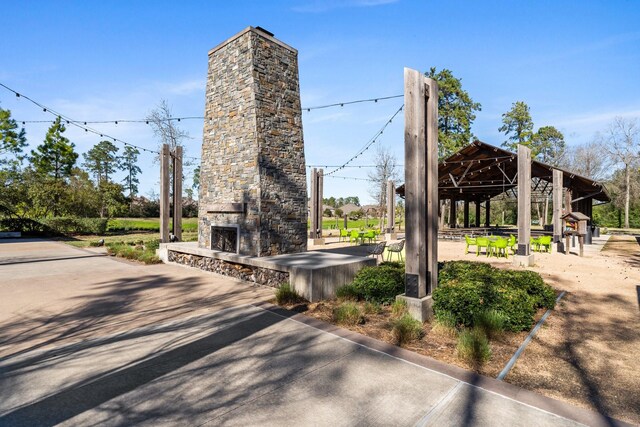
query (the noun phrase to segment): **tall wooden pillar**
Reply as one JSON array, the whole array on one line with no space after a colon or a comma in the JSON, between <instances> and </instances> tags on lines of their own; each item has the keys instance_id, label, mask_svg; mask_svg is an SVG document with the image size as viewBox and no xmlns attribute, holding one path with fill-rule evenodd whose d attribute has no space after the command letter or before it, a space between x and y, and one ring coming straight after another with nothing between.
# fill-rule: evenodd
<instances>
[{"instance_id":1,"label":"tall wooden pillar","mask_svg":"<svg viewBox=\"0 0 640 427\"><path fill-rule=\"evenodd\" d=\"M310 210L310 239L320 239L322 236L322 224L323 214L322 210L323 202L322 196L323 190L322 188L323 184L323 169L318 170L313 167L311 174L311 187Z\"/></svg>"},{"instance_id":2,"label":"tall wooden pillar","mask_svg":"<svg viewBox=\"0 0 640 427\"><path fill-rule=\"evenodd\" d=\"M167 244L170 240L169 233L169 213L170 209L169 194L170 181L169 176L169 167L170 153L168 144L163 144L160 155L160 241Z\"/></svg>"},{"instance_id":3,"label":"tall wooden pillar","mask_svg":"<svg viewBox=\"0 0 640 427\"><path fill-rule=\"evenodd\" d=\"M480 227L481 221L480 222L481 208L481 201L478 199L476 199L475 202L475 225L476 227Z\"/></svg>"},{"instance_id":4,"label":"tall wooden pillar","mask_svg":"<svg viewBox=\"0 0 640 427\"><path fill-rule=\"evenodd\" d=\"M533 264L533 256L530 251L531 213L531 149L521 144L518 147L518 244L517 253L514 257L514 264L520 265L525 267Z\"/></svg>"},{"instance_id":5,"label":"tall wooden pillar","mask_svg":"<svg viewBox=\"0 0 640 427\"><path fill-rule=\"evenodd\" d=\"M464 228L469 228L469 200L464 199L466 200L464 200L463 219L463 224Z\"/></svg>"},{"instance_id":6,"label":"tall wooden pillar","mask_svg":"<svg viewBox=\"0 0 640 427\"><path fill-rule=\"evenodd\" d=\"M563 171L555 169L553 171L553 193L552 197L553 211L553 240L557 245L557 252L564 252L564 245L562 239L563 235L562 218L561 220L562 212Z\"/></svg>"},{"instance_id":7,"label":"tall wooden pillar","mask_svg":"<svg viewBox=\"0 0 640 427\"><path fill-rule=\"evenodd\" d=\"M487 199L485 202L485 227L489 228L491 224L490 217L490 199Z\"/></svg>"},{"instance_id":8,"label":"tall wooden pillar","mask_svg":"<svg viewBox=\"0 0 640 427\"><path fill-rule=\"evenodd\" d=\"M436 81L425 77L418 71L404 68L405 120L405 183L406 205L406 271L406 291L403 297L412 316L422 322L431 316L431 300L430 295L437 285L438 267L437 262L438 204L438 163L437 159L438 127L438 85Z\"/></svg>"},{"instance_id":9,"label":"tall wooden pillar","mask_svg":"<svg viewBox=\"0 0 640 427\"><path fill-rule=\"evenodd\" d=\"M182 177L182 170L183 148L182 146L176 146L173 158L173 234L178 242L182 240Z\"/></svg>"},{"instance_id":10,"label":"tall wooden pillar","mask_svg":"<svg viewBox=\"0 0 640 427\"><path fill-rule=\"evenodd\" d=\"M455 228L457 224L457 203L456 199L452 198L450 200L450 207L449 224L450 228Z\"/></svg>"},{"instance_id":11,"label":"tall wooden pillar","mask_svg":"<svg viewBox=\"0 0 640 427\"><path fill-rule=\"evenodd\" d=\"M395 186L393 181L389 180L387 183L387 233L393 233L395 228Z\"/></svg>"}]
</instances>

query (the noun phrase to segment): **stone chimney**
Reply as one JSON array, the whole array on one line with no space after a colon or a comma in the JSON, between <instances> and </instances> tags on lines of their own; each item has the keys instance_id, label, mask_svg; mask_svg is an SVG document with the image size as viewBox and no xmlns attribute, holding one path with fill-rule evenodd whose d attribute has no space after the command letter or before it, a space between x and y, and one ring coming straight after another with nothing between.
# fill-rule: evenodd
<instances>
[{"instance_id":1,"label":"stone chimney","mask_svg":"<svg viewBox=\"0 0 640 427\"><path fill-rule=\"evenodd\" d=\"M198 242L200 247L235 252L242 255L263 256L302 252L306 251L307 209L306 175L300 104L297 50L274 38L272 34L260 28L249 27L216 47L209 52L204 129L200 175Z\"/></svg>"}]
</instances>

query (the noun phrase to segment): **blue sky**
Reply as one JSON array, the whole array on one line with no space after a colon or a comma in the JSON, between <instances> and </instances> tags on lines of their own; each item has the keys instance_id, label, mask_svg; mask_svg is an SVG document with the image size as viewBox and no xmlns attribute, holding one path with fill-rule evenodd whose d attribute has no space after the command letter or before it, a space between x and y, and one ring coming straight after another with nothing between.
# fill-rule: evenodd
<instances>
[{"instance_id":1,"label":"blue sky","mask_svg":"<svg viewBox=\"0 0 640 427\"><path fill-rule=\"evenodd\" d=\"M262 26L299 51L302 106L402 94L403 66L425 71L431 67L448 68L463 81L463 86L482 106L472 130L484 142L500 145L505 139L498 131L502 116L516 100L529 104L535 126L553 125L563 131L569 145L587 142L616 116L640 117L640 1L548 1L520 2L494 1L292 0L288 1L166 1L78 1L52 2L34 1L3 1L3 33L0 39L0 82L76 120L110 120L144 118L164 97L171 105L175 116L203 116L208 50L248 26ZM401 98L387 101L303 113L306 161L314 165L340 165L361 148L402 104ZM96 129L136 145L157 148L151 129L145 124L94 125ZM0 90L0 107L10 109L17 120L43 120L51 117L5 90ZM364 203L368 201L368 182L326 178L324 194L338 196L358 195ZM398 116L376 144L389 148L403 163L403 115ZM149 153L141 155L141 194L157 190L159 169ZM202 121L180 122L193 138L186 142L187 155L200 157ZM67 134L80 152L85 152L101 138L70 127ZM47 125L29 124L26 132L32 147L42 142ZM345 169L338 175L366 179L367 169ZM374 150L370 150L353 164L372 165Z\"/></svg>"}]
</instances>

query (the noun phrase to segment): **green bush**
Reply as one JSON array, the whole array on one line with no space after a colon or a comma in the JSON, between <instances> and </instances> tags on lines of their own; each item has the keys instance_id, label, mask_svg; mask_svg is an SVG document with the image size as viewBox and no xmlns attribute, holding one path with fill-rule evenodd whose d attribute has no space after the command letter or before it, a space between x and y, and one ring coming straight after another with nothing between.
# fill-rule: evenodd
<instances>
[{"instance_id":1,"label":"green bush","mask_svg":"<svg viewBox=\"0 0 640 427\"><path fill-rule=\"evenodd\" d=\"M333 309L333 320L337 323L341 324L350 325L360 324L364 323L364 317L360 311L358 305L354 302L350 301L346 301L341 304Z\"/></svg>"},{"instance_id":2,"label":"green bush","mask_svg":"<svg viewBox=\"0 0 640 427\"><path fill-rule=\"evenodd\" d=\"M404 292L404 268L388 264L379 266L365 267L359 271L354 279L353 284L359 296L368 301L375 302L382 304L388 304L392 303L397 295Z\"/></svg>"},{"instance_id":3,"label":"green bush","mask_svg":"<svg viewBox=\"0 0 640 427\"><path fill-rule=\"evenodd\" d=\"M439 287L433 291L433 306L436 317L453 315L456 325L471 327L490 310L495 310L503 316L504 328L513 331L527 330L532 326L536 309L541 307L552 308L555 302L555 291L543 281L539 274L529 271L513 271L501 270L484 263L461 261L446 262L439 275Z\"/></svg>"},{"instance_id":4,"label":"green bush","mask_svg":"<svg viewBox=\"0 0 640 427\"><path fill-rule=\"evenodd\" d=\"M423 333L422 323L405 313L403 316L393 322L392 334L397 345L401 345L407 343L418 340L422 337Z\"/></svg>"},{"instance_id":5,"label":"green bush","mask_svg":"<svg viewBox=\"0 0 640 427\"><path fill-rule=\"evenodd\" d=\"M276 289L275 293L276 303L279 305L292 304L296 304L305 300L293 289L289 283L283 283Z\"/></svg>"},{"instance_id":6,"label":"green bush","mask_svg":"<svg viewBox=\"0 0 640 427\"><path fill-rule=\"evenodd\" d=\"M147 264L156 264L162 262L155 253L155 250L149 250L139 246L135 247L123 242L119 242L117 243L110 243L106 244L107 252L111 255L138 261Z\"/></svg>"},{"instance_id":7,"label":"green bush","mask_svg":"<svg viewBox=\"0 0 640 427\"><path fill-rule=\"evenodd\" d=\"M343 300L357 300L361 298L354 284L348 284L341 287L336 290L336 298Z\"/></svg>"},{"instance_id":8,"label":"green bush","mask_svg":"<svg viewBox=\"0 0 640 427\"><path fill-rule=\"evenodd\" d=\"M491 351L488 339L482 330L478 328L474 328L472 329L466 329L461 332L458 339L458 343L456 348L458 356L472 365L481 365L490 359L491 355Z\"/></svg>"},{"instance_id":9,"label":"green bush","mask_svg":"<svg viewBox=\"0 0 640 427\"><path fill-rule=\"evenodd\" d=\"M158 239L152 239L144 243L144 245L147 250L155 250L159 249L160 245L160 240ZM143 244L143 243L144 242L140 241L135 243L139 244Z\"/></svg>"}]
</instances>

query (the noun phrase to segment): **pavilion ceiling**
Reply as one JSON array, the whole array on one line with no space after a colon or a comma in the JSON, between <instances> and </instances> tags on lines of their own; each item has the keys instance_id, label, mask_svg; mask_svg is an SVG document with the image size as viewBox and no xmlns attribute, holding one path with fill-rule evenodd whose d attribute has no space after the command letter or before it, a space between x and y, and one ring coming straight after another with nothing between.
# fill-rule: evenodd
<instances>
[{"instance_id":1,"label":"pavilion ceiling","mask_svg":"<svg viewBox=\"0 0 640 427\"><path fill-rule=\"evenodd\" d=\"M479 141L475 141L439 163L438 172L439 199L471 200L486 200L504 193L513 195L517 189L517 154ZM552 190L552 173L553 169L563 170L563 187L571 190L573 199L582 197L586 198L590 197L601 202L609 202L610 198L603 184L562 169L553 167L533 159L531 167L532 185L533 193L546 193ZM404 198L404 184L397 189L397 193Z\"/></svg>"}]
</instances>

